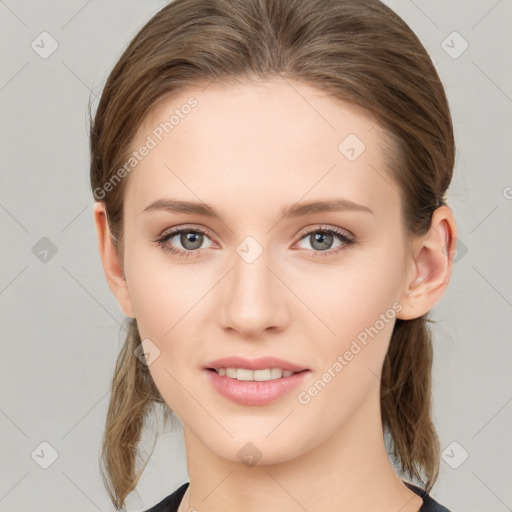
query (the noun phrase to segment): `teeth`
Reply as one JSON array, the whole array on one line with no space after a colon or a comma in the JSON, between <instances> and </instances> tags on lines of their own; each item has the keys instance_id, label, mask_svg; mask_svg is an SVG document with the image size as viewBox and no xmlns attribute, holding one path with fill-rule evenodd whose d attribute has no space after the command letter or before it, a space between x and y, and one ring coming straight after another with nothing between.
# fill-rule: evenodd
<instances>
[{"instance_id":1,"label":"teeth","mask_svg":"<svg viewBox=\"0 0 512 512\"><path fill-rule=\"evenodd\" d=\"M220 368L215 370L219 375L224 376L242 381L265 381L277 379L284 377L288 377L294 374L295 372L288 370L284 370L277 368L256 370L252 370L239 368Z\"/></svg>"}]
</instances>

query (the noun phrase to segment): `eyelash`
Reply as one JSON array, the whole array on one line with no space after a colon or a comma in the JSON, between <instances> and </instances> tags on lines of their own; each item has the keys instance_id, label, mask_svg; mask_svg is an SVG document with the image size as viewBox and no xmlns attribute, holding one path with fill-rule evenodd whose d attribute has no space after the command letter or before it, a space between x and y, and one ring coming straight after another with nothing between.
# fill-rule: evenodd
<instances>
[{"instance_id":1,"label":"eyelash","mask_svg":"<svg viewBox=\"0 0 512 512\"><path fill-rule=\"evenodd\" d=\"M335 249L322 251L311 251L314 258L319 257L327 257L336 255L355 243L355 240L349 237L342 231L337 228L324 226L320 226L301 234L300 240L313 233L333 234L339 240L344 244ZM199 233L208 237L208 233L203 229L191 226L184 226L166 233L157 238L155 242L165 251L181 257L186 257L197 256L201 249L185 251L174 248L166 242L175 236L186 232Z\"/></svg>"}]
</instances>

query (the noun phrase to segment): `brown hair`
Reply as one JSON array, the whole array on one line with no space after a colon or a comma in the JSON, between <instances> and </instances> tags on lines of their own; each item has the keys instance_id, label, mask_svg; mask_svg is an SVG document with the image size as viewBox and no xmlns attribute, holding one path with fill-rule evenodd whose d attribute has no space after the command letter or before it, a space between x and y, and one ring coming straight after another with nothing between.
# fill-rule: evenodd
<instances>
[{"instance_id":1,"label":"brown hair","mask_svg":"<svg viewBox=\"0 0 512 512\"><path fill-rule=\"evenodd\" d=\"M245 80L278 76L302 81L340 99L362 107L385 129L394 148L389 154L389 170L401 194L403 224L410 239L428 231L433 211L444 202L444 195L451 181L455 152L452 122L445 92L432 61L417 37L400 17L378 0L175 0L157 13L139 32L127 47L107 79L90 131L91 166L90 177L94 197L105 204L110 231L122 265L123 259L123 201L126 178L106 193L103 186L129 158L130 145L138 128L159 101L174 91L216 80ZM429 491L437 479L439 468L439 441L431 416L432 339L427 323L430 319L425 315L411 320L397 319L384 363L381 384L381 410L383 430L391 440L391 451L401 470L414 479L422 480L421 471L426 475L425 487ZM126 497L136 486L144 467L136 473L135 462L145 418L151 405L164 403L145 365L133 354L141 341L135 319L129 319L129 331L115 369L101 455L108 477L101 470L109 495L117 509L122 508ZM171 409L162 407L167 420Z\"/></svg>"}]
</instances>

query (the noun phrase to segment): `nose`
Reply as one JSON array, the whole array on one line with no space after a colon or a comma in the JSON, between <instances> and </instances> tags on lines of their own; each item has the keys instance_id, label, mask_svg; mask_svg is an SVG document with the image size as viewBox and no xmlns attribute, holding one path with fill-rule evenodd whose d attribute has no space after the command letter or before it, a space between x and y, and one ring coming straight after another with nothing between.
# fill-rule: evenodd
<instances>
[{"instance_id":1,"label":"nose","mask_svg":"<svg viewBox=\"0 0 512 512\"><path fill-rule=\"evenodd\" d=\"M233 268L226 277L221 292L219 321L224 329L236 332L239 337L250 338L260 337L267 331L281 332L289 323L289 296L290 292L282 282L287 280L275 270L265 251L254 261L249 263L237 254L233 261Z\"/></svg>"}]
</instances>

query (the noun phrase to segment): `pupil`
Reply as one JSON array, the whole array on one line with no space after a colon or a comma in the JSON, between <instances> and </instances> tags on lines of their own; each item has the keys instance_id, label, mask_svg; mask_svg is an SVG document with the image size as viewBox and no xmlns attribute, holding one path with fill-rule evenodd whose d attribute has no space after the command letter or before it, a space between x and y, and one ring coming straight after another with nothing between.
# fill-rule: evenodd
<instances>
[{"instance_id":1,"label":"pupil","mask_svg":"<svg viewBox=\"0 0 512 512\"><path fill-rule=\"evenodd\" d=\"M184 247L190 250L194 250L200 248L202 243L202 239L203 235L199 233L189 232L185 232L187 233L182 233L181 238L181 242Z\"/></svg>"},{"instance_id":2,"label":"pupil","mask_svg":"<svg viewBox=\"0 0 512 512\"><path fill-rule=\"evenodd\" d=\"M320 243L320 247L317 246L316 248L320 250L325 250L329 248L332 243L333 235L328 233L315 233L313 236L312 246L315 247L315 244L318 242Z\"/></svg>"}]
</instances>

